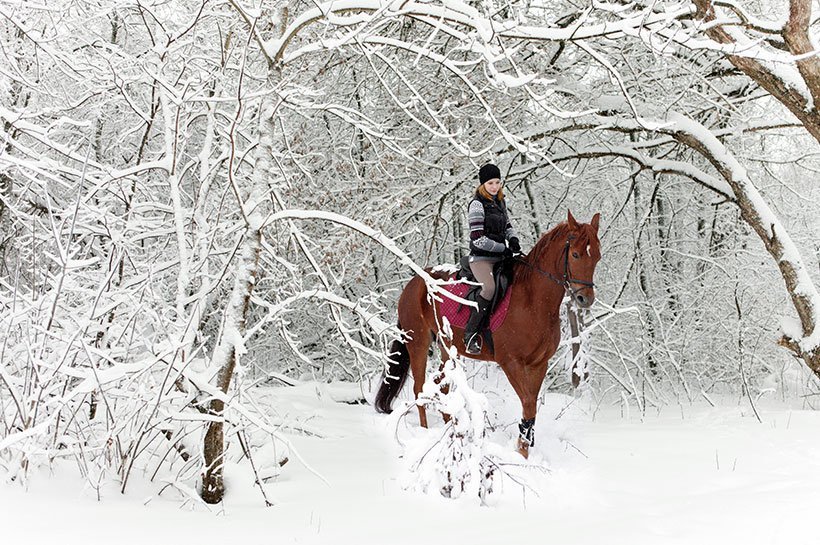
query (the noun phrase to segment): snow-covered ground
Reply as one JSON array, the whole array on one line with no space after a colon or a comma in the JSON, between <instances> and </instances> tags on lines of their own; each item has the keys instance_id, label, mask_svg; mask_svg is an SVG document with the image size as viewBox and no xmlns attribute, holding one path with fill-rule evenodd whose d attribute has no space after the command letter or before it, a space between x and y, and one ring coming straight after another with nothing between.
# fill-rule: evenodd
<instances>
[{"instance_id":1,"label":"snow-covered ground","mask_svg":"<svg viewBox=\"0 0 820 545\"><path fill-rule=\"evenodd\" d=\"M0 534L2 543L257 543L454 544L548 543L631 544L786 544L819 543L814 516L820 489L820 415L788 403L761 400L759 423L746 400L725 400L716 408L705 403L649 410L642 418L635 406L596 404L592 394L578 399L549 394L538 412L537 443L529 464L516 468L527 488L507 479L498 485L490 506L481 506L477 498L465 497L455 500L404 490L401 485L411 479L407 449L441 433L442 421L436 417L429 432L416 428L414 416L400 420L375 413L370 405L352 405L334 400L355 397L345 385L306 384L265 392L280 414L289 414L325 436L290 435L301 456L321 478L291 455L280 476L266 485L275 506L266 508L249 472L233 465L227 469L228 497L222 506L208 508L181 501L173 492L156 496L157 484L136 481L123 496L113 486L102 490L103 501L96 501L96 492L85 488L69 467L57 467L52 475L35 475L27 492L14 484L0 487ZM511 451L518 401L502 388L488 393L496 429L490 436Z\"/></svg>"}]
</instances>

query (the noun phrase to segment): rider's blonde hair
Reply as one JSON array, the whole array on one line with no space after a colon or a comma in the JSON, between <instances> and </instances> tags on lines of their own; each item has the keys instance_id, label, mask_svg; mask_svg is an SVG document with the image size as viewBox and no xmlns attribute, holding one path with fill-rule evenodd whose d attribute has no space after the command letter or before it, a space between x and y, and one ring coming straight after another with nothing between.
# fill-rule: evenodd
<instances>
[{"instance_id":1,"label":"rider's blonde hair","mask_svg":"<svg viewBox=\"0 0 820 545\"><path fill-rule=\"evenodd\" d=\"M493 196L485 189L484 184L480 184L477 189L476 192L486 199L491 200L493 199ZM499 201L503 201L504 197L503 187L498 189L499 190L496 196Z\"/></svg>"}]
</instances>

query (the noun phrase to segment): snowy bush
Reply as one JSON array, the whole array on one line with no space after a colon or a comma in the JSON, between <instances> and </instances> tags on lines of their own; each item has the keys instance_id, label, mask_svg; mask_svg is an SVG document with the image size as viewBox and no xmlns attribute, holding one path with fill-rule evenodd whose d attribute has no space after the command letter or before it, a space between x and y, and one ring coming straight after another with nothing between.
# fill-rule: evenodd
<instances>
[{"instance_id":1,"label":"snowy bush","mask_svg":"<svg viewBox=\"0 0 820 545\"><path fill-rule=\"evenodd\" d=\"M492 491L496 465L494 461L486 431L487 398L471 389L454 347L451 347L448 359L435 379L426 383L417 403L424 406L431 413L437 411L450 416L442 430L434 430L412 446L412 452L407 452L408 466L405 487L425 493L434 492L453 499L463 497L474 500L480 498L483 503Z\"/></svg>"}]
</instances>

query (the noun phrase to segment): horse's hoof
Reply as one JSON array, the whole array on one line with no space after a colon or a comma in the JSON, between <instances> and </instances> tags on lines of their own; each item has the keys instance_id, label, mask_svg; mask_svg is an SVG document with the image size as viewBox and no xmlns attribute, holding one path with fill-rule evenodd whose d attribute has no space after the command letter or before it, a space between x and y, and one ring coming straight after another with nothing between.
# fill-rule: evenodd
<instances>
[{"instance_id":1,"label":"horse's hoof","mask_svg":"<svg viewBox=\"0 0 820 545\"><path fill-rule=\"evenodd\" d=\"M518 440L517 452L525 459L528 459L529 451L529 444L528 444L520 438Z\"/></svg>"}]
</instances>

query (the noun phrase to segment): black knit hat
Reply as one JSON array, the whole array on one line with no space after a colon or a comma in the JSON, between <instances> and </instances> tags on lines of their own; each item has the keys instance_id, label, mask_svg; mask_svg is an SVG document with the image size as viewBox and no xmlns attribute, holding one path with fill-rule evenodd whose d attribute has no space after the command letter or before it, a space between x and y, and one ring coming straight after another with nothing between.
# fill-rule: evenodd
<instances>
[{"instance_id":1,"label":"black knit hat","mask_svg":"<svg viewBox=\"0 0 820 545\"><path fill-rule=\"evenodd\" d=\"M499 168L495 164L490 163L483 165L479 170L479 174L478 174L480 185L488 181L488 180L497 179L501 179L501 173Z\"/></svg>"}]
</instances>

